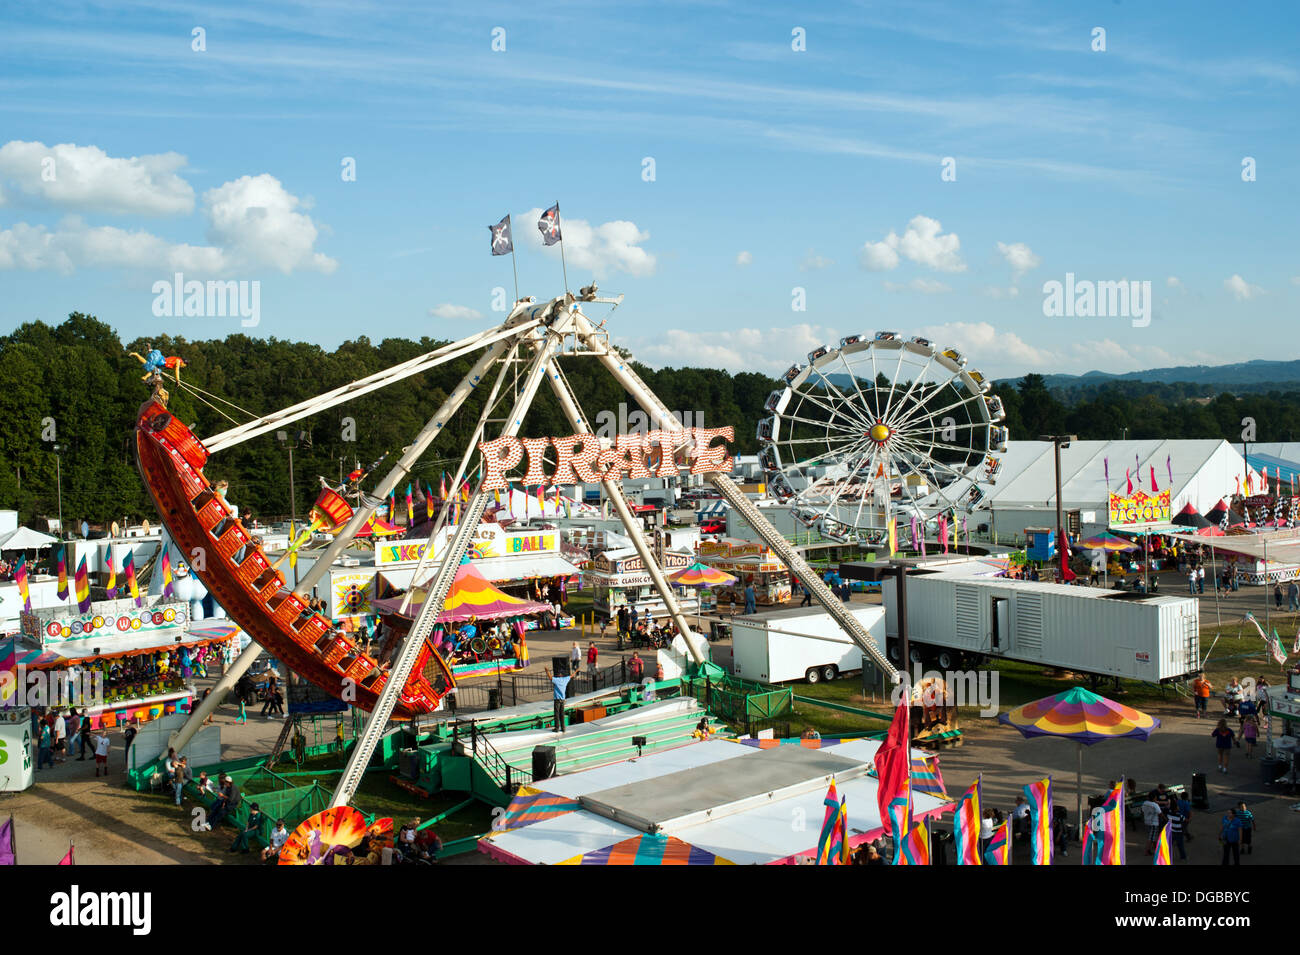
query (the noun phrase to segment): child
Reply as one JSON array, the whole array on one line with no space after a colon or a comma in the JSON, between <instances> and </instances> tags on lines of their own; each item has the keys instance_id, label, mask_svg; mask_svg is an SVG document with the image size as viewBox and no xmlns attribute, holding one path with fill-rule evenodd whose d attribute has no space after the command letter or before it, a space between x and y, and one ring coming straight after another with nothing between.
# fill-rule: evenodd
<instances>
[{"instance_id":1,"label":"child","mask_svg":"<svg viewBox=\"0 0 1300 955\"><path fill-rule=\"evenodd\" d=\"M95 740L95 751L96 777L99 777L102 769L104 777L109 774L108 761L108 757L111 744L110 738L107 732L103 731Z\"/></svg>"},{"instance_id":2,"label":"child","mask_svg":"<svg viewBox=\"0 0 1300 955\"><path fill-rule=\"evenodd\" d=\"M1242 737L1245 741L1247 752L1245 757L1250 758L1253 756L1253 751L1258 735L1257 717L1253 715L1249 715L1243 720L1242 731Z\"/></svg>"},{"instance_id":3,"label":"child","mask_svg":"<svg viewBox=\"0 0 1300 955\"><path fill-rule=\"evenodd\" d=\"M1252 838L1255 827L1255 816L1248 809L1244 801L1238 801L1236 808L1236 816L1240 825L1240 837L1241 847L1247 855L1253 854Z\"/></svg>"}]
</instances>

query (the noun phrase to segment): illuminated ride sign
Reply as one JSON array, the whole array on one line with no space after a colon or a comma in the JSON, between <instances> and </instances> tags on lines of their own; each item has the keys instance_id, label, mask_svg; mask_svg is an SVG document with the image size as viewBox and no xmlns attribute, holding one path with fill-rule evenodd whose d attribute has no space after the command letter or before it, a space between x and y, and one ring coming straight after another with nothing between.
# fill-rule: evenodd
<instances>
[{"instance_id":1,"label":"illuminated ride sign","mask_svg":"<svg viewBox=\"0 0 1300 955\"><path fill-rule=\"evenodd\" d=\"M1166 489L1151 495L1141 490L1132 495L1125 495L1113 492L1109 493L1109 526L1116 528L1141 528L1147 526L1169 523L1171 518L1171 505L1170 490Z\"/></svg>"},{"instance_id":2,"label":"illuminated ride sign","mask_svg":"<svg viewBox=\"0 0 1300 955\"><path fill-rule=\"evenodd\" d=\"M505 489L508 485L506 474L527 456L527 471L519 481L524 487L568 485L626 478L677 477L686 463L692 474L730 473L735 460L727 452L726 443L734 441L734 427L688 428L680 430L655 430L642 434L620 434L612 440L588 433L559 438L527 438L503 437L479 443L485 475L480 489L487 491ZM548 477L543 470L543 457L548 448L555 450L555 471ZM678 463L681 452L686 461Z\"/></svg>"}]
</instances>

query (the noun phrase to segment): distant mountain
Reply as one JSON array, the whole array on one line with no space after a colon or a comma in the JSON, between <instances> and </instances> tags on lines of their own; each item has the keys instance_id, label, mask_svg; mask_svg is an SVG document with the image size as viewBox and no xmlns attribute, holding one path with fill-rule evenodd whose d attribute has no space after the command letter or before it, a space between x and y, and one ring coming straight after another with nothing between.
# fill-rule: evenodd
<instances>
[{"instance_id":1,"label":"distant mountain","mask_svg":"<svg viewBox=\"0 0 1300 955\"><path fill-rule=\"evenodd\" d=\"M1081 375L1049 374L1044 376L1047 387L1054 390L1094 389L1113 383L1136 383L1163 384L1186 383L1202 386L1208 391L1237 391L1300 390L1300 360L1290 361L1254 360L1246 362L1214 366L1201 365L1160 368L1121 374L1091 371ZM1018 383L1019 377L1000 380L998 385Z\"/></svg>"}]
</instances>

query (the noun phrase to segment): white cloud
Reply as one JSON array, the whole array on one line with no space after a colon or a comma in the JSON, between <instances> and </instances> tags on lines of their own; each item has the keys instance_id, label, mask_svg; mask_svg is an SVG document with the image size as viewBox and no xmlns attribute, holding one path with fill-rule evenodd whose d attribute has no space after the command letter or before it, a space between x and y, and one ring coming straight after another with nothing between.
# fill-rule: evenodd
<instances>
[{"instance_id":1,"label":"white cloud","mask_svg":"<svg viewBox=\"0 0 1300 955\"><path fill-rule=\"evenodd\" d=\"M901 257L936 271L953 272L965 271L967 267L960 257L960 240L955 233L942 234L940 221L919 214L912 219L901 237L892 231L881 241L865 243L859 254L862 267L872 271L888 271L897 267Z\"/></svg>"},{"instance_id":2,"label":"white cloud","mask_svg":"<svg viewBox=\"0 0 1300 955\"><path fill-rule=\"evenodd\" d=\"M999 252L1013 269L1013 277L1017 280L1029 271L1041 265L1041 259L1024 243L1015 243L1009 244L998 241L996 245Z\"/></svg>"},{"instance_id":3,"label":"white cloud","mask_svg":"<svg viewBox=\"0 0 1300 955\"><path fill-rule=\"evenodd\" d=\"M204 213L209 221L208 246L172 242L144 230L131 231L109 226L89 226L80 216L69 216L53 227L20 223L0 232L0 270L54 270L67 274L79 268L115 268L176 270L207 274L221 274L270 266L286 273L301 269L331 273L338 262L313 249L319 231L309 216L297 211L303 201L288 193L274 177L264 174L228 182L204 195Z\"/></svg>"},{"instance_id":4,"label":"white cloud","mask_svg":"<svg viewBox=\"0 0 1300 955\"><path fill-rule=\"evenodd\" d=\"M453 320L470 320L483 318L482 313L470 307L446 303L442 303L430 309L430 315L437 318Z\"/></svg>"},{"instance_id":5,"label":"white cloud","mask_svg":"<svg viewBox=\"0 0 1300 955\"><path fill-rule=\"evenodd\" d=\"M268 264L286 273L299 269L308 269L330 274L337 268L337 261L313 249L319 232L311 217L297 210L304 205L303 201L286 191L278 180L268 173L255 176L245 176L204 193L205 210L211 223L209 238L226 249L239 264Z\"/></svg>"},{"instance_id":6,"label":"white cloud","mask_svg":"<svg viewBox=\"0 0 1300 955\"><path fill-rule=\"evenodd\" d=\"M954 346L969 358L972 364L978 366L981 361L988 361L1025 363L1040 368L1047 368L1056 359L1051 351L1034 347L1013 333L998 330L987 322L955 322L921 328L919 333L941 347Z\"/></svg>"},{"instance_id":7,"label":"white cloud","mask_svg":"<svg viewBox=\"0 0 1300 955\"><path fill-rule=\"evenodd\" d=\"M1021 292L1017 286L1002 287L994 286L984 287L983 294L997 300L1017 298Z\"/></svg>"},{"instance_id":8,"label":"white cloud","mask_svg":"<svg viewBox=\"0 0 1300 955\"><path fill-rule=\"evenodd\" d=\"M593 227L587 220L566 218L561 216L561 225L566 261L577 269L590 271L597 279L617 270L639 278L654 274L657 263L655 256L640 246L650 238L649 233L638 228L634 222L616 219ZM539 207L525 213L515 231L516 238L522 229L530 244L536 247L543 246L541 235L534 225L543 213ZM529 223L525 230L522 223Z\"/></svg>"},{"instance_id":9,"label":"white cloud","mask_svg":"<svg viewBox=\"0 0 1300 955\"><path fill-rule=\"evenodd\" d=\"M798 324L793 326L762 329L746 328L721 331L697 331L681 329L669 329L651 339L644 339L635 350L636 358L656 367L671 366L717 367L733 371L760 371L778 375L815 348L824 344L833 345L838 341L839 333L823 326Z\"/></svg>"},{"instance_id":10,"label":"white cloud","mask_svg":"<svg viewBox=\"0 0 1300 955\"><path fill-rule=\"evenodd\" d=\"M835 265L834 261L827 257L822 256L809 249L800 263L799 267L801 271L812 271L824 269Z\"/></svg>"},{"instance_id":11,"label":"white cloud","mask_svg":"<svg viewBox=\"0 0 1300 955\"><path fill-rule=\"evenodd\" d=\"M8 180L21 194L78 210L141 215L178 215L193 212L194 192L191 186L176 173L187 165L186 157L174 152L125 158L111 157L98 147L63 144L48 147L41 143L14 140L0 147L0 179Z\"/></svg>"},{"instance_id":12,"label":"white cloud","mask_svg":"<svg viewBox=\"0 0 1300 955\"><path fill-rule=\"evenodd\" d=\"M1234 296L1237 301L1246 301L1264 293L1264 289L1256 285L1252 285L1238 274L1234 274L1229 278L1224 280L1223 287Z\"/></svg>"},{"instance_id":13,"label":"white cloud","mask_svg":"<svg viewBox=\"0 0 1300 955\"><path fill-rule=\"evenodd\" d=\"M748 251L740 251L736 257L735 264L743 268L752 264L753 258L752 254Z\"/></svg>"},{"instance_id":14,"label":"white cloud","mask_svg":"<svg viewBox=\"0 0 1300 955\"><path fill-rule=\"evenodd\" d=\"M950 292L951 288L938 280L922 278L917 278L907 283L896 283L889 281L884 281L883 286L886 291L893 292L913 291L923 294L940 294Z\"/></svg>"},{"instance_id":15,"label":"white cloud","mask_svg":"<svg viewBox=\"0 0 1300 955\"><path fill-rule=\"evenodd\" d=\"M1166 280L1166 284L1167 288L1185 291L1185 286L1179 277L1170 275Z\"/></svg>"},{"instance_id":16,"label":"white cloud","mask_svg":"<svg viewBox=\"0 0 1300 955\"><path fill-rule=\"evenodd\" d=\"M1290 279L1292 284L1296 285L1300 285L1300 275L1294 276Z\"/></svg>"}]
</instances>

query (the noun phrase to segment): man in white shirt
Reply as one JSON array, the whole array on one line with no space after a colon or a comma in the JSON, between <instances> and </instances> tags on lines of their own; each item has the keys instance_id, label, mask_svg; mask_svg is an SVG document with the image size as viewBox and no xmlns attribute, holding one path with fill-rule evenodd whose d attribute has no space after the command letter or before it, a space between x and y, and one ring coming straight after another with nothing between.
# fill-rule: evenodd
<instances>
[{"instance_id":1,"label":"man in white shirt","mask_svg":"<svg viewBox=\"0 0 1300 955\"><path fill-rule=\"evenodd\" d=\"M269 845L262 850L261 857L264 862L273 856L278 856L280 851L290 834L285 826L284 819L278 819L269 836Z\"/></svg>"},{"instance_id":2,"label":"man in white shirt","mask_svg":"<svg viewBox=\"0 0 1300 955\"><path fill-rule=\"evenodd\" d=\"M1030 833L1030 807L1024 795L1016 797L1016 805L1012 812L1012 829L1015 834L1023 836L1027 841Z\"/></svg>"},{"instance_id":3,"label":"man in white shirt","mask_svg":"<svg viewBox=\"0 0 1300 955\"><path fill-rule=\"evenodd\" d=\"M105 729L95 740L95 748L96 778L100 775L101 768L105 777L109 774L108 757L111 744L110 737Z\"/></svg>"},{"instance_id":4,"label":"man in white shirt","mask_svg":"<svg viewBox=\"0 0 1300 955\"><path fill-rule=\"evenodd\" d=\"M1155 799L1155 793L1151 792L1141 806L1141 810L1144 824L1147 828L1148 842L1146 855L1153 855L1160 834L1162 810L1159 804Z\"/></svg>"}]
</instances>

